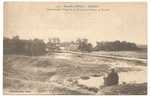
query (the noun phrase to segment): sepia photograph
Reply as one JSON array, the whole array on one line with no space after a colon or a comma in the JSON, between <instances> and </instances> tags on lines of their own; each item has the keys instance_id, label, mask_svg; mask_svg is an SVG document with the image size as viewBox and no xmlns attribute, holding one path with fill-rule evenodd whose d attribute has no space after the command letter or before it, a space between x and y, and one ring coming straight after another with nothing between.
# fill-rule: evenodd
<instances>
[{"instance_id":1,"label":"sepia photograph","mask_svg":"<svg viewBox=\"0 0 151 100\"><path fill-rule=\"evenodd\" d=\"M21 2L5 1L3 7L3 22L4 27L3 38L3 95L100 95L98 96L107 95L147 95L148 74L147 57L147 2L41 2Z\"/></svg>"}]
</instances>

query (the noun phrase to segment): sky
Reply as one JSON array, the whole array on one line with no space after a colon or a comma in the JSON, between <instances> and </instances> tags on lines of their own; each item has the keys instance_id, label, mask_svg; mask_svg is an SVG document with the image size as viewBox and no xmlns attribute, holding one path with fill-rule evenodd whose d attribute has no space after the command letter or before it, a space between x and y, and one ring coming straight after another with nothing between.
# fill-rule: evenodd
<instances>
[{"instance_id":1,"label":"sky","mask_svg":"<svg viewBox=\"0 0 151 100\"><path fill-rule=\"evenodd\" d=\"M85 3L79 2L75 3L65 2L67 3L49 2L5 2L4 7L4 37L12 37L16 35L20 36L20 38L25 39L31 39L38 38L42 39L46 41L49 39L47 38L59 37L63 41L70 41L75 40L78 38L87 38L91 43L95 44L96 41L112 41L116 40L134 42L138 44L147 44L147 4L143 2L133 3L100 3L96 2L92 3Z\"/></svg>"}]
</instances>

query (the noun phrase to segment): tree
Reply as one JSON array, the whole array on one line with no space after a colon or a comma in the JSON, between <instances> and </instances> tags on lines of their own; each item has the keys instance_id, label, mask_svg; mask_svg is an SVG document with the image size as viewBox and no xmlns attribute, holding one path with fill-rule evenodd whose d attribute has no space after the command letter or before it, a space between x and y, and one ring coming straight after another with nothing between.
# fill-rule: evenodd
<instances>
[{"instance_id":1,"label":"tree","mask_svg":"<svg viewBox=\"0 0 151 100\"><path fill-rule=\"evenodd\" d=\"M92 50L92 44L90 43L88 43L88 39L79 39L76 41L79 45L78 49L83 52L91 52Z\"/></svg>"},{"instance_id":2,"label":"tree","mask_svg":"<svg viewBox=\"0 0 151 100\"><path fill-rule=\"evenodd\" d=\"M42 55L46 53L46 46L43 40L35 39L32 41L31 50L31 54L35 56L37 56Z\"/></svg>"}]
</instances>

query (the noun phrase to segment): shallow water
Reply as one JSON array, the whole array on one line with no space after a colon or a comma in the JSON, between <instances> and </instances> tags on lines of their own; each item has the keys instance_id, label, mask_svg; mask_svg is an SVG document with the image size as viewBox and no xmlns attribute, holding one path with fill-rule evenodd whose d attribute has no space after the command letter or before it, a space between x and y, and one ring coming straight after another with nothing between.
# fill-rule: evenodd
<instances>
[{"instance_id":1,"label":"shallow water","mask_svg":"<svg viewBox=\"0 0 151 100\"><path fill-rule=\"evenodd\" d=\"M103 77L90 77L90 79L86 80L80 79L78 80L78 84L87 86L88 87L94 87L99 88L102 84L103 86Z\"/></svg>"},{"instance_id":2,"label":"shallow water","mask_svg":"<svg viewBox=\"0 0 151 100\"><path fill-rule=\"evenodd\" d=\"M113 56L120 57L134 58L141 59L147 59L147 52L145 51L140 51L142 52L138 51L94 51L96 52L92 52L92 54L103 55Z\"/></svg>"},{"instance_id":3,"label":"shallow water","mask_svg":"<svg viewBox=\"0 0 151 100\"><path fill-rule=\"evenodd\" d=\"M142 83L147 82L147 75L146 71L131 71L127 72L120 72L119 75L119 84L120 84L127 83L125 84L131 83L129 84L138 83ZM99 88L99 87L104 85L103 77L94 77L90 76L90 79L85 80L81 79L78 80L78 84L83 85L88 87L92 87Z\"/></svg>"},{"instance_id":4,"label":"shallow water","mask_svg":"<svg viewBox=\"0 0 151 100\"><path fill-rule=\"evenodd\" d=\"M136 71L120 72L119 75L119 84L128 83L142 83L147 82L147 77L146 66L144 65L140 65L130 64L127 62L122 61L118 60L114 61L114 59L112 62L112 59L110 63L110 61L101 61L97 59L95 60L97 61L92 61L94 60L90 58L88 59L87 57L86 61L84 60L84 62L83 60L84 59L84 58L79 62L81 62L83 61L83 62L84 63L88 62L93 63L93 62L98 64L101 63L106 64L113 67L114 68L118 67L118 68L122 67L123 68L127 67L134 68L134 67L139 69L143 71ZM81 78L77 80L77 81L79 85L83 85L89 87L93 87L98 88L103 85L104 85L103 77L97 77L89 76L89 79L81 79ZM70 53L55 53L54 56L54 58L59 59L63 59L72 60L72 57L73 59L75 55Z\"/></svg>"},{"instance_id":5,"label":"shallow water","mask_svg":"<svg viewBox=\"0 0 151 100\"><path fill-rule=\"evenodd\" d=\"M72 54L68 53L55 53L54 58L59 59L66 59L70 60L72 56Z\"/></svg>"},{"instance_id":6,"label":"shallow water","mask_svg":"<svg viewBox=\"0 0 151 100\"><path fill-rule=\"evenodd\" d=\"M123 82L128 83L142 83L147 82L147 72L145 71L130 71L128 72L123 72L119 73L119 78L120 76L119 83L122 84Z\"/></svg>"}]
</instances>

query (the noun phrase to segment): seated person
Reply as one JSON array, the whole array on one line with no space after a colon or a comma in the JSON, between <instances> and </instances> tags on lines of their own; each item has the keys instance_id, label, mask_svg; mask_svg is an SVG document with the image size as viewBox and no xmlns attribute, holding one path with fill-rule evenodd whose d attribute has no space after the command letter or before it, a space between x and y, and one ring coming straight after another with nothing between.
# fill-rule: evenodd
<instances>
[{"instance_id":1,"label":"seated person","mask_svg":"<svg viewBox=\"0 0 151 100\"><path fill-rule=\"evenodd\" d=\"M111 71L108 75L108 76L104 78L104 85L110 86L111 85L117 85L119 81L119 78L118 73L114 70L116 69L111 69Z\"/></svg>"}]
</instances>

